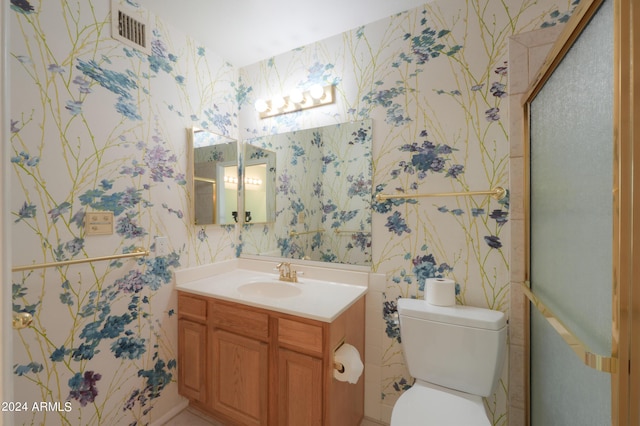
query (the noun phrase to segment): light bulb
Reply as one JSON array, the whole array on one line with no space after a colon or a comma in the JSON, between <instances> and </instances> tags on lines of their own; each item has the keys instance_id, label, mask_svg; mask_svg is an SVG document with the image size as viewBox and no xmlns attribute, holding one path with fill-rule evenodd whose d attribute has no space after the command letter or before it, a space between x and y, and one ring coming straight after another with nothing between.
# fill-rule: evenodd
<instances>
[{"instance_id":1,"label":"light bulb","mask_svg":"<svg viewBox=\"0 0 640 426\"><path fill-rule=\"evenodd\" d=\"M276 96L278 97L273 98L272 103L275 109L279 109L283 108L286 104L286 103L285 99L281 96Z\"/></svg>"},{"instance_id":2,"label":"light bulb","mask_svg":"<svg viewBox=\"0 0 640 426\"><path fill-rule=\"evenodd\" d=\"M268 104L267 103L264 99L257 99L254 105L257 112L262 113L268 110L269 108Z\"/></svg>"},{"instance_id":3,"label":"light bulb","mask_svg":"<svg viewBox=\"0 0 640 426\"><path fill-rule=\"evenodd\" d=\"M313 99L319 100L323 98L324 96L324 88L319 84L315 84L310 87L309 92L309 93Z\"/></svg>"},{"instance_id":4,"label":"light bulb","mask_svg":"<svg viewBox=\"0 0 640 426\"><path fill-rule=\"evenodd\" d=\"M303 94L300 90L296 89L290 93L289 99L296 104L300 104L304 102L304 98Z\"/></svg>"}]
</instances>

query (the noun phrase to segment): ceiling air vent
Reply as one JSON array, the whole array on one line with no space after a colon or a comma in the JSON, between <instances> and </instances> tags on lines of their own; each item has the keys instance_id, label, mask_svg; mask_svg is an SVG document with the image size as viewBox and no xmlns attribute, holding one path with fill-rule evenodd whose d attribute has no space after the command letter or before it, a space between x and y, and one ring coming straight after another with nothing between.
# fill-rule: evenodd
<instances>
[{"instance_id":1,"label":"ceiling air vent","mask_svg":"<svg viewBox=\"0 0 640 426\"><path fill-rule=\"evenodd\" d=\"M133 13L125 9L120 5L118 0L112 0L112 38L120 41L148 55L151 55L151 43L149 31L149 24L133 17Z\"/></svg>"}]
</instances>

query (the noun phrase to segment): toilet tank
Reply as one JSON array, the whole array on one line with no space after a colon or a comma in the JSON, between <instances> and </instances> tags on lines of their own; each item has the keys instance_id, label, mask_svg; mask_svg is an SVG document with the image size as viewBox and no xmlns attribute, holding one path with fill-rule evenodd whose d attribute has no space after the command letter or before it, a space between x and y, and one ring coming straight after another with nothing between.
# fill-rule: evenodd
<instances>
[{"instance_id":1,"label":"toilet tank","mask_svg":"<svg viewBox=\"0 0 640 426\"><path fill-rule=\"evenodd\" d=\"M398 298L401 340L406 363L410 373L416 379L464 392L485 397L492 394L500 378L506 353L507 324L505 314L499 311L460 305L445 307L428 304L425 300Z\"/></svg>"}]
</instances>

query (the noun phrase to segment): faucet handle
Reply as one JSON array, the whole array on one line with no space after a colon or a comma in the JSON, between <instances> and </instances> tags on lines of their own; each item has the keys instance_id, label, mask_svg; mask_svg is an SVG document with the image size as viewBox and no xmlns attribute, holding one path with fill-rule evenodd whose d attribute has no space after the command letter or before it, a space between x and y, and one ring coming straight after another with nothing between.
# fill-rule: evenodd
<instances>
[{"instance_id":1,"label":"faucet handle","mask_svg":"<svg viewBox=\"0 0 640 426\"><path fill-rule=\"evenodd\" d=\"M290 267L289 274L289 281L292 282L296 283L298 282L297 278L299 274L304 274L302 273L304 272L295 270L293 267Z\"/></svg>"},{"instance_id":2,"label":"faucet handle","mask_svg":"<svg viewBox=\"0 0 640 426\"><path fill-rule=\"evenodd\" d=\"M275 269L279 271L281 279L290 277L291 271L291 267L289 262L281 262L277 264Z\"/></svg>"},{"instance_id":3,"label":"faucet handle","mask_svg":"<svg viewBox=\"0 0 640 426\"><path fill-rule=\"evenodd\" d=\"M303 271L299 271L292 268L290 273L292 282L298 282L298 280L297 280L299 275L304 275L304 273Z\"/></svg>"}]
</instances>

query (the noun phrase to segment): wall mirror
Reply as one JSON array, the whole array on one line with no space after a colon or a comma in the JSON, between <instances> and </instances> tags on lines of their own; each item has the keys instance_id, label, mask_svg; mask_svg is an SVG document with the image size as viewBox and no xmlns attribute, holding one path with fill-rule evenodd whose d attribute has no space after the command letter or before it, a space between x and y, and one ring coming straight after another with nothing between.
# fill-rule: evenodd
<instances>
[{"instance_id":1,"label":"wall mirror","mask_svg":"<svg viewBox=\"0 0 640 426\"><path fill-rule=\"evenodd\" d=\"M190 202L192 223L197 225L218 224L222 225L235 223L238 215L238 148L237 140L201 129L193 128L187 130L189 160L189 178L191 190Z\"/></svg>"},{"instance_id":2,"label":"wall mirror","mask_svg":"<svg viewBox=\"0 0 640 426\"><path fill-rule=\"evenodd\" d=\"M243 174L244 184L242 194L244 202L244 214L243 218L244 223L267 223L275 221L276 189L276 153L272 151L250 144L244 144L244 154L242 158L244 163Z\"/></svg>"},{"instance_id":3,"label":"wall mirror","mask_svg":"<svg viewBox=\"0 0 640 426\"><path fill-rule=\"evenodd\" d=\"M268 256L367 266L371 264L372 138L371 119L281 134L265 136L245 141L247 166L254 149L259 148L275 153L278 168L275 172L275 195L274 223L260 225L247 223L241 231L243 254ZM252 209L247 201L246 210Z\"/></svg>"}]
</instances>

